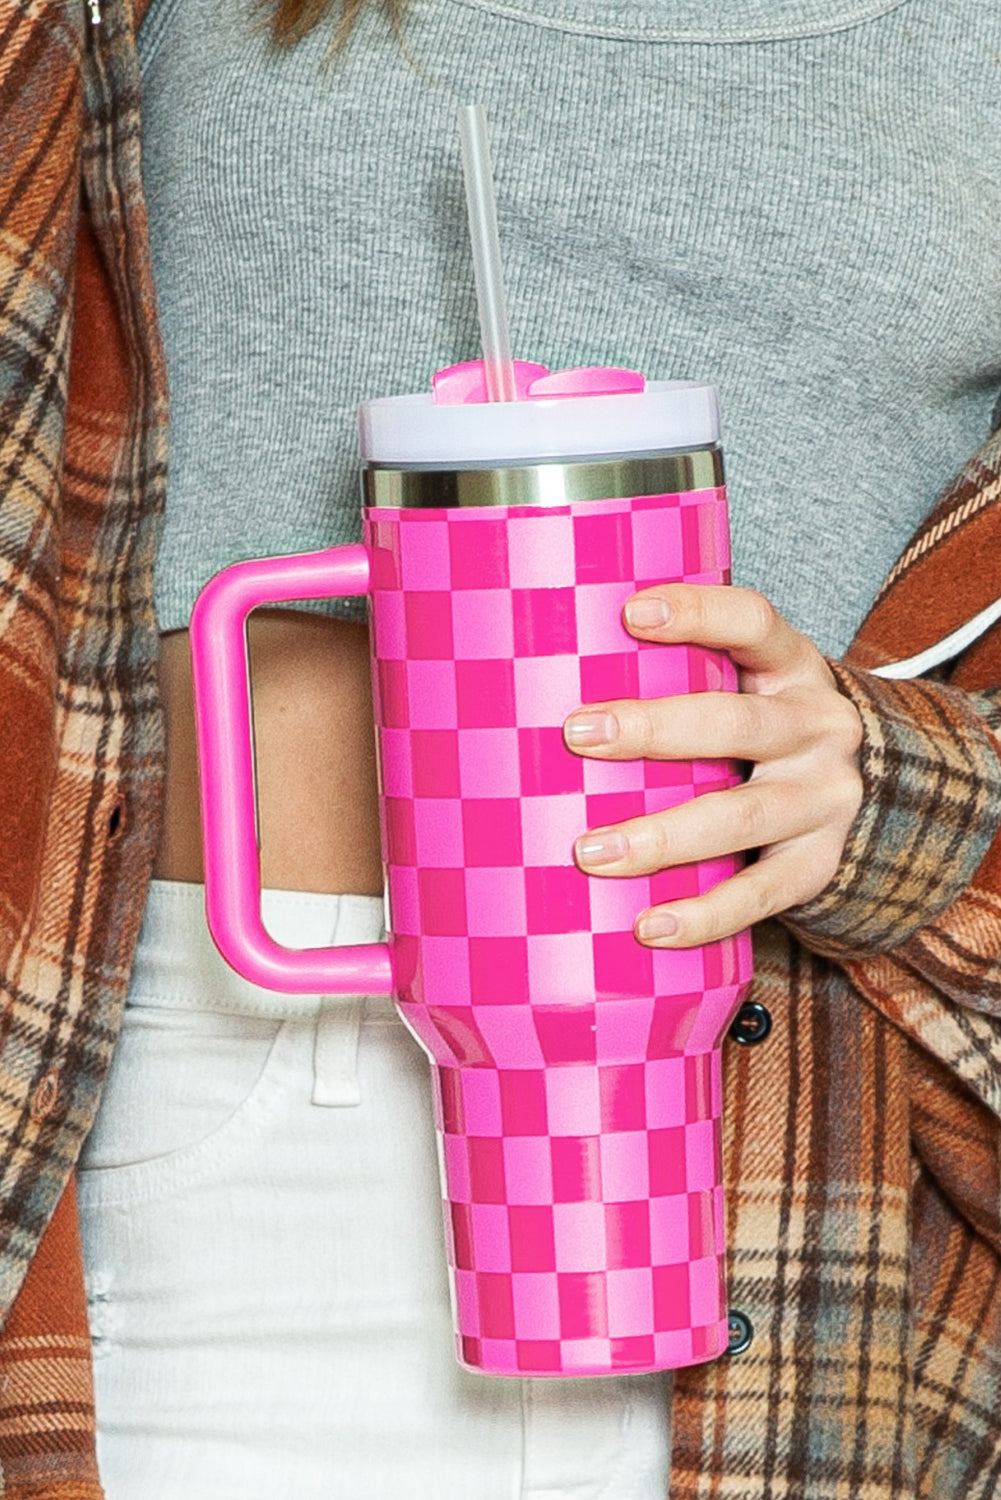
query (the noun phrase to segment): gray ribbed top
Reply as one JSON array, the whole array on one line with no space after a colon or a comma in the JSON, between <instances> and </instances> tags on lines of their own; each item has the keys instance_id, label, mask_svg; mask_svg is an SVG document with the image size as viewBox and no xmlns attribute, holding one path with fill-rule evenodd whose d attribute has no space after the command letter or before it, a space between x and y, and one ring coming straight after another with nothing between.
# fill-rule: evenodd
<instances>
[{"instance_id":1,"label":"gray ribbed top","mask_svg":"<svg viewBox=\"0 0 1001 1500\"><path fill-rule=\"evenodd\" d=\"M144 169L172 397L172 458L157 594L162 629L185 626L198 587L217 568L239 557L308 548L358 538L354 413L359 399L426 388L433 369L477 354L476 314L462 198L455 102L483 101L490 124L515 354L551 365L628 363L654 378L698 378L720 387L738 581L761 587L829 652L843 649L906 537L950 475L985 436L1001 372L1001 6L973 0L411 0L404 55L375 7L333 68L324 68L328 29L286 54L275 53L241 0L156 0L139 36L146 90Z\"/></svg>"}]
</instances>

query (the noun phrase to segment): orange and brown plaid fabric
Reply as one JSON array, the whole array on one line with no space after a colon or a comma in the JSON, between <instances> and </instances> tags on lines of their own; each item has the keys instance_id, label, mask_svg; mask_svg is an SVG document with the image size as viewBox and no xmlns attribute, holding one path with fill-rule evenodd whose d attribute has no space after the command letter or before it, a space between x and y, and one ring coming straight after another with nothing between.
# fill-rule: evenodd
<instances>
[{"instance_id":1,"label":"orange and brown plaid fabric","mask_svg":"<svg viewBox=\"0 0 1001 1500\"><path fill-rule=\"evenodd\" d=\"M94 1113L117 1031L157 833L161 753L151 572L165 473L165 377L155 318L139 176L138 75L128 6L109 6L96 26L81 0L4 0L0 7L0 699L4 726L0 751L0 1308L9 1309L35 1260L0 1346L0 1456L7 1496L89 1500L100 1494L93 1455L93 1422L79 1251L73 1239L74 1199L63 1192ZM39 1239L62 1198L63 1203L38 1254Z\"/></svg>"},{"instance_id":2,"label":"orange and brown plaid fabric","mask_svg":"<svg viewBox=\"0 0 1001 1500\"><path fill-rule=\"evenodd\" d=\"M1001 631L996 627L932 682L886 682L870 669L920 651L1001 596L1001 436L971 462L911 543L837 677L863 715L866 800L835 883L814 902L758 932L755 997L772 1015L765 1042L728 1049L727 1141L732 1297L752 1334L745 1350L675 1380L671 1500L981 1500L1001 1493L1001 745ZM101 0L98 26L84 0L0 0L0 695L6 731L0 743L0 1307L10 1310L0 1345L0 1448L5 1494L19 1500L94 1500L93 1425L73 1199L63 1191L94 1111L115 1035L156 834L161 753L150 580L165 468L165 398L140 187L137 77L129 0Z\"/></svg>"},{"instance_id":3,"label":"orange and brown plaid fabric","mask_svg":"<svg viewBox=\"0 0 1001 1500\"><path fill-rule=\"evenodd\" d=\"M950 488L909 547L836 676L863 716L865 799L834 883L814 901L757 931L754 998L770 1011L773 1029L761 1047L729 1047L724 1120L731 1245L731 1298L755 1328L748 1350L676 1378L673 1500L985 1500L1001 1493L1001 1044L1001 744L1001 630L989 631L955 666L948 681L887 681L866 670L922 652L1001 596L1001 431Z\"/></svg>"}]
</instances>

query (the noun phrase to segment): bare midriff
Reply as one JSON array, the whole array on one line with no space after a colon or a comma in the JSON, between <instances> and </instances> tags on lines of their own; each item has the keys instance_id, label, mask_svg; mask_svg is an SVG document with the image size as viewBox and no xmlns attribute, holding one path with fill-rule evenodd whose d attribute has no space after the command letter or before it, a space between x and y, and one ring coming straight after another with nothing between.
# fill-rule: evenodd
<instances>
[{"instance_id":1,"label":"bare midriff","mask_svg":"<svg viewBox=\"0 0 1001 1500\"><path fill-rule=\"evenodd\" d=\"M249 625L262 877L265 886L294 890L378 895L382 889L367 628L362 624L293 611L257 611ZM186 631L161 636L161 684L166 728L167 762L164 826L154 874L159 879L198 882L203 872L189 639Z\"/></svg>"}]
</instances>

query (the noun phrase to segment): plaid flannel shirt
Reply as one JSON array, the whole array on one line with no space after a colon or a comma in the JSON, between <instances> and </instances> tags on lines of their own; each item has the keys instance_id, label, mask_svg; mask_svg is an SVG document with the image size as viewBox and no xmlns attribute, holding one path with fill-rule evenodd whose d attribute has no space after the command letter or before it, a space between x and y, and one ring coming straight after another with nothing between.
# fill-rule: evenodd
<instances>
[{"instance_id":1,"label":"plaid flannel shirt","mask_svg":"<svg viewBox=\"0 0 1001 1500\"><path fill-rule=\"evenodd\" d=\"M0 7L0 700L4 725L0 754L0 1309L10 1309L67 1182L94 1115L117 1032L158 831L162 754L151 574L166 468L166 380L156 323L139 168L139 94L131 12L125 3L109 4L97 25L82 0L4 0ZM96 1483L88 1354L79 1279L70 1286L74 1237L63 1233L66 1208L56 1218L61 1256L48 1235L30 1289L35 1301L9 1320L0 1350L0 1456L7 1495L87 1500L101 1493ZM43 1269L61 1273L47 1289Z\"/></svg>"},{"instance_id":2,"label":"plaid flannel shirt","mask_svg":"<svg viewBox=\"0 0 1001 1500\"><path fill-rule=\"evenodd\" d=\"M1001 769L1001 630L991 630L934 681L883 681L870 669L921 650L1001 595L1001 434L964 469L906 551L844 663L834 664L840 686L862 713L865 799L834 883L813 902L759 929L754 997L770 1011L773 1029L760 1047L728 1047L726 1119L731 1295L752 1333L746 1350L675 1377L671 1500L985 1500L1001 1491ZM85 1331L55 1347L44 1317L77 1271L73 1235L67 1259L46 1257L50 1215L73 1217L64 1189L95 1110L117 1029L158 828L162 758L151 576L165 472L166 402L140 182L138 83L129 0L102 0L98 25L80 0L5 0L0 19L0 695L6 732L0 740L0 1306L12 1310L0 1346L0 1452L7 1496L92 1500L100 1494L92 1459Z\"/></svg>"}]
</instances>

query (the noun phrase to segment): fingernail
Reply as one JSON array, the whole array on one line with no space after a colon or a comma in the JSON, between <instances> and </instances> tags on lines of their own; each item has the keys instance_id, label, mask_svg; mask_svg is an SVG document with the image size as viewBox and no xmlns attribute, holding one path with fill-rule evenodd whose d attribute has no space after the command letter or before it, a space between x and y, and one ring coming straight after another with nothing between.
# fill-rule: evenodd
<instances>
[{"instance_id":1,"label":"fingernail","mask_svg":"<svg viewBox=\"0 0 1001 1500\"><path fill-rule=\"evenodd\" d=\"M651 628L667 624L671 617L671 609L662 598L636 598L625 605L625 618L629 625L641 628Z\"/></svg>"},{"instance_id":2,"label":"fingernail","mask_svg":"<svg viewBox=\"0 0 1001 1500\"><path fill-rule=\"evenodd\" d=\"M569 744L582 747L594 747L611 743L618 737L618 723L614 715L600 712L573 716L566 721L564 728L565 738Z\"/></svg>"},{"instance_id":3,"label":"fingernail","mask_svg":"<svg viewBox=\"0 0 1001 1500\"><path fill-rule=\"evenodd\" d=\"M598 866L618 861L626 857L629 847L627 838L621 832L610 830L598 833L590 833L577 840L575 846L576 855L580 863L592 866Z\"/></svg>"},{"instance_id":4,"label":"fingernail","mask_svg":"<svg viewBox=\"0 0 1001 1500\"><path fill-rule=\"evenodd\" d=\"M676 918L669 913L647 913L640 918L637 924L637 934L642 941L654 941L675 936L679 929L679 924Z\"/></svg>"}]
</instances>

